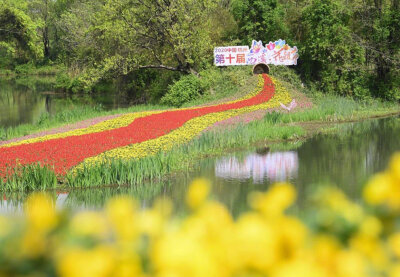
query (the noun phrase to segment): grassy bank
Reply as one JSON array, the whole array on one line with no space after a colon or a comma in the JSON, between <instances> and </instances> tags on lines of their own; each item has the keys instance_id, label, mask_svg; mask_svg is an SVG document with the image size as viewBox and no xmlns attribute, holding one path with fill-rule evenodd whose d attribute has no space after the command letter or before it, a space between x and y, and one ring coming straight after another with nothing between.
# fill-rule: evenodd
<instances>
[{"instance_id":1,"label":"grassy bank","mask_svg":"<svg viewBox=\"0 0 400 277\"><path fill-rule=\"evenodd\" d=\"M61 72L66 70L64 66L60 65L53 64L43 65L38 66L32 63L28 63L26 64L16 65L14 69L1 69L0 72L0 76L47 76L51 75L54 76Z\"/></svg>"}]
</instances>

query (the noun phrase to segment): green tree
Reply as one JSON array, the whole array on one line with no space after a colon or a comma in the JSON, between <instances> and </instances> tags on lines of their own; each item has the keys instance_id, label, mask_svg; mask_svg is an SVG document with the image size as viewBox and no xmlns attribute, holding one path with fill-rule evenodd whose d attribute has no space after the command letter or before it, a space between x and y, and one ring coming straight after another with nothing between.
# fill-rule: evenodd
<instances>
[{"instance_id":1,"label":"green tree","mask_svg":"<svg viewBox=\"0 0 400 277\"><path fill-rule=\"evenodd\" d=\"M371 54L376 66L376 80L378 96L389 99L395 99L400 100L400 77L399 73L400 63L400 15L399 0L392 0L390 4L385 5L380 1L375 1L375 15L374 26L372 36L367 37L374 46L370 49L374 49Z\"/></svg>"},{"instance_id":2,"label":"green tree","mask_svg":"<svg viewBox=\"0 0 400 277\"><path fill-rule=\"evenodd\" d=\"M22 63L27 62L31 59L40 58L42 55L39 44L39 39L36 32L37 25L27 14L24 10L25 7L21 1L11 2L2 0L0 3L0 53L13 60L13 62L7 62L2 58L3 64L7 64L10 65L14 63Z\"/></svg>"},{"instance_id":3,"label":"green tree","mask_svg":"<svg viewBox=\"0 0 400 277\"><path fill-rule=\"evenodd\" d=\"M319 88L326 92L333 92L345 95L355 95L361 97L367 96L368 92L366 86L363 64L365 59L363 48L353 41L352 33L349 27L350 14L348 10L339 5L335 1L327 0L314 0L311 5L303 10L303 20L305 32L301 47L302 69L307 80L316 82Z\"/></svg>"},{"instance_id":4,"label":"green tree","mask_svg":"<svg viewBox=\"0 0 400 277\"><path fill-rule=\"evenodd\" d=\"M353 36L358 44L366 49L365 54L365 67L370 73L371 80L370 85L370 89L374 96L390 99L400 99L400 82L399 78L400 58L400 17L399 0L383 1L369 0L359 1L352 5L353 16L352 25Z\"/></svg>"},{"instance_id":5,"label":"green tree","mask_svg":"<svg viewBox=\"0 0 400 277\"><path fill-rule=\"evenodd\" d=\"M289 30L284 19L284 12L281 5L280 6L277 0L232 0L232 12L238 24L238 34L243 43L250 45L252 40L261 40L265 42L276 40L280 38L285 38L288 34Z\"/></svg>"},{"instance_id":6,"label":"green tree","mask_svg":"<svg viewBox=\"0 0 400 277\"><path fill-rule=\"evenodd\" d=\"M50 33L52 17L52 12L51 14L52 7L56 1L48 0L29 0L29 11L32 17L38 24L38 34L41 38L43 49L44 57L49 58L50 54L50 38L51 34Z\"/></svg>"},{"instance_id":7,"label":"green tree","mask_svg":"<svg viewBox=\"0 0 400 277\"><path fill-rule=\"evenodd\" d=\"M213 47L218 44L226 34L224 24L220 17L230 19L229 11L219 3L211 0L177 0L173 1L149 0L107 0L94 14L84 19L90 22L90 26L76 29L76 32L85 32L85 36L73 36L84 38L78 44L86 44L86 49L91 49L92 53L86 57L96 57L87 62L84 75L81 79L87 89L102 79L125 75L138 69L159 69L197 75L199 70L211 64ZM73 13L69 15L71 26L80 22Z\"/></svg>"}]
</instances>

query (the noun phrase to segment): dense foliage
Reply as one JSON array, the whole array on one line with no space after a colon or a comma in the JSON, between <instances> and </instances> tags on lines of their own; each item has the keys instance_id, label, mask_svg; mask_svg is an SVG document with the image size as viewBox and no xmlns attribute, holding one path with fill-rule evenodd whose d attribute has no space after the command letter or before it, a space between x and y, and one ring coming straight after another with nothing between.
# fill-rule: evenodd
<instances>
[{"instance_id":1,"label":"dense foliage","mask_svg":"<svg viewBox=\"0 0 400 277\"><path fill-rule=\"evenodd\" d=\"M180 82L175 82L184 75L198 76L204 70L212 66L212 52L214 46L248 44L254 39L266 42L282 38L300 49L299 65L295 67L303 82L317 90L362 98L379 97L392 100L400 100L400 0L361 1L329 0L198 0L176 0L172 1L150 0L0 0L0 69L14 70L27 62L33 68L53 64L62 65L66 70L58 75L59 86L72 91L94 91L99 84L110 83L125 91L132 93L142 102L160 99L169 89L171 94L180 93L182 85L196 83L192 77L186 77Z\"/></svg>"}]
</instances>

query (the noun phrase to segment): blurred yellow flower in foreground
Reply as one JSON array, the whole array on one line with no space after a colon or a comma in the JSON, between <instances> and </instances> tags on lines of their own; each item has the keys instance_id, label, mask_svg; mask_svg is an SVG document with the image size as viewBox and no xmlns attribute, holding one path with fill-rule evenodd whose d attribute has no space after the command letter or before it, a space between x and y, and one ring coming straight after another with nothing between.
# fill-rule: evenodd
<instances>
[{"instance_id":1,"label":"blurred yellow flower in foreground","mask_svg":"<svg viewBox=\"0 0 400 277\"><path fill-rule=\"evenodd\" d=\"M114 268L115 264L113 249L105 246L100 246L93 249L70 249L64 254L59 262L58 267L58 272L61 277L71 277L94 276L99 277L106 276L110 276Z\"/></svg>"},{"instance_id":2,"label":"blurred yellow flower in foreground","mask_svg":"<svg viewBox=\"0 0 400 277\"><path fill-rule=\"evenodd\" d=\"M106 212L109 220L117 235L117 238L123 241L132 241L136 239L139 233L137 222L137 217L136 204L131 198L125 197L117 197L110 200L106 207Z\"/></svg>"},{"instance_id":3,"label":"blurred yellow flower in foreground","mask_svg":"<svg viewBox=\"0 0 400 277\"><path fill-rule=\"evenodd\" d=\"M139 209L134 200L128 197L117 197L109 200L104 211L85 211L71 215L67 213L57 213L54 208L54 201L47 195L41 193L30 196L25 205L26 217L0 217L0 276L46 276L53 274L65 277L86 276L107 277L149 276L166 277L208 277L261 276L288 277L296 276L319 277L387 276L400 277L400 220L398 205L398 156L392 159L388 170L371 179L364 191L366 202L380 206L371 208L364 203L356 203L336 188L325 187L317 191L313 198L313 209L304 211L299 216L295 208L291 215L286 211L296 198L296 191L292 185L284 183L272 185L268 191L254 193L248 198L251 209L234 217L223 204L207 199L212 185L205 179L197 179L190 185L186 197L186 203L190 209L185 215L172 216L172 202L159 198L150 208Z\"/></svg>"},{"instance_id":4,"label":"blurred yellow flower in foreground","mask_svg":"<svg viewBox=\"0 0 400 277\"><path fill-rule=\"evenodd\" d=\"M375 205L384 203L390 196L392 192L392 184L393 180L391 176L389 174L385 173L381 173L376 175L368 182L366 187L364 191L364 197L367 202Z\"/></svg>"},{"instance_id":5,"label":"blurred yellow flower in foreground","mask_svg":"<svg viewBox=\"0 0 400 277\"><path fill-rule=\"evenodd\" d=\"M400 258L400 232L394 234L389 237L389 244L391 249L395 255L399 258Z\"/></svg>"},{"instance_id":6,"label":"blurred yellow flower in foreground","mask_svg":"<svg viewBox=\"0 0 400 277\"><path fill-rule=\"evenodd\" d=\"M200 178L195 180L194 180L190 187L189 188L186 197L186 203L190 208L194 209L200 206L206 199L209 194L210 190L210 185L209 181L205 179Z\"/></svg>"},{"instance_id":7,"label":"blurred yellow flower in foreground","mask_svg":"<svg viewBox=\"0 0 400 277\"><path fill-rule=\"evenodd\" d=\"M368 182L364 190L363 194L364 198L369 204L376 205L386 205L391 209L396 211L400 211L400 153L393 154L393 156L389 164L389 168L385 172L377 174Z\"/></svg>"},{"instance_id":8,"label":"blurred yellow flower in foreground","mask_svg":"<svg viewBox=\"0 0 400 277\"><path fill-rule=\"evenodd\" d=\"M389 171L397 182L397 183L400 187L400 152L395 154L394 154L391 159L389 166Z\"/></svg>"},{"instance_id":9,"label":"blurred yellow flower in foreground","mask_svg":"<svg viewBox=\"0 0 400 277\"><path fill-rule=\"evenodd\" d=\"M293 186L289 184L285 183L278 183L271 187L271 188L268 192L264 193L258 193L260 192L250 194L249 201L252 208L261 212L267 216L279 216L293 203L296 198L296 192Z\"/></svg>"},{"instance_id":10,"label":"blurred yellow flower in foreground","mask_svg":"<svg viewBox=\"0 0 400 277\"><path fill-rule=\"evenodd\" d=\"M108 226L106 221L102 214L92 211L86 211L79 213L71 219L70 225L71 231L78 235L87 236L91 236L99 238L105 238L107 234L107 230Z\"/></svg>"},{"instance_id":11,"label":"blurred yellow flower in foreground","mask_svg":"<svg viewBox=\"0 0 400 277\"><path fill-rule=\"evenodd\" d=\"M29 197L25 204L24 208L27 219L28 224L30 224L34 229L42 231L48 231L55 227L57 223L58 219L56 215L55 206L54 200L50 196L43 193L32 193Z\"/></svg>"}]
</instances>

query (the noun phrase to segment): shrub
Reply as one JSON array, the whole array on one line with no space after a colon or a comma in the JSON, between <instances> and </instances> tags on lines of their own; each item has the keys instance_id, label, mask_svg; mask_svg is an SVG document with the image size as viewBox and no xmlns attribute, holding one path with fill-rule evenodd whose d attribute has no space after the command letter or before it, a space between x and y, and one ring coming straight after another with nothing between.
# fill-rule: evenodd
<instances>
[{"instance_id":1,"label":"shrub","mask_svg":"<svg viewBox=\"0 0 400 277\"><path fill-rule=\"evenodd\" d=\"M27 63L25 64L17 65L15 68L15 73L22 75L32 74L36 69L35 65L32 63Z\"/></svg>"},{"instance_id":2,"label":"shrub","mask_svg":"<svg viewBox=\"0 0 400 277\"><path fill-rule=\"evenodd\" d=\"M204 90L201 82L199 78L193 75L188 75L183 77L171 85L169 87L168 91L161 99L161 103L178 107L185 103L194 99L203 94Z\"/></svg>"}]
</instances>

